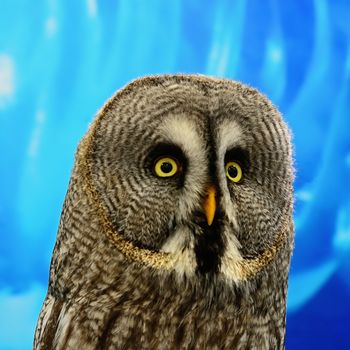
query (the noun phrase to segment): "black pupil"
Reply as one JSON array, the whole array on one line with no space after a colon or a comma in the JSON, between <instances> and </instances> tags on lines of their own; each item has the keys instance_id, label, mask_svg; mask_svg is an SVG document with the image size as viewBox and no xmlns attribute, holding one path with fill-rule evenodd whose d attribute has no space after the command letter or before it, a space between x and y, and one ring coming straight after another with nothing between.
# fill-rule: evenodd
<instances>
[{"instance_id":1,"label":"black pupil","mask_svg":"<svg viewBox=\"0 0 350 350\"><path fill-rule=\"evenodd\" d=\"M167 162L163 162L161 165L161 167L160 167L163 173L170 173L173 169L173 167L171 163Z\"/></svg>"},{"instance_id":2,"label":"black pupil","mask_svg":"<svg viewBox=\"0 0 350 350\"><path fill-rule=\"evenodd\" d=\"M237 168L232 165L228 167L228 173L231 178L235 178L238 174L238 172Z\"/></svg>"}]
</instances>

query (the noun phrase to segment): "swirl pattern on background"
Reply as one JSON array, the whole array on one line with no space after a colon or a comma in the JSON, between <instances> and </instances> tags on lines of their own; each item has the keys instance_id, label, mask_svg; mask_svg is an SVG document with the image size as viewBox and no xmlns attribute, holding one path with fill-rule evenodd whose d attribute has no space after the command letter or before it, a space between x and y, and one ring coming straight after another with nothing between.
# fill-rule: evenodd
<instances>
[{"instance_id":1,"label":"swirl pattern on background","mask_svg":"<svg viewBox=\"0 0 350 350\"><path fill-rule=\"evenodd\" d=\"M0 20L0 179L0 230L1 234L0 259L0 349L23 349L31 347L37 317L46 291L49 265L62 205L77 144L99 106L118 88L137 77L157 73L187 72L229 77L255 86L269 96L283 113L294 134L296 172L296 247L292 262L288 303L287 336L287 349L340 349L350 342L350 187L350 25L350 5L346 0L282 1L252 2L243 0L199 1L124 0L114 1L92 0L69 2L40 0L33 3L23 0L5 0L1 2Z\"/></svg>"}]
</instances>

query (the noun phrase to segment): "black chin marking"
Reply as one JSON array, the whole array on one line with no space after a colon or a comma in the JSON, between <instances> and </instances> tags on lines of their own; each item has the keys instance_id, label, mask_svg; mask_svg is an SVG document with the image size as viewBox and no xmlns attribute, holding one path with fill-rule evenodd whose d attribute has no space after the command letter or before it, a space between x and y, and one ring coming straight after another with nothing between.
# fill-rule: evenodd
<instances>
[{"instance_id":1,"label":"black chin marking","mask_svg":"<svg viewBox=\"0 0 350 350\"><path fill-rule=\"evenodd\" d=\"M210 273L218 273L221 263L221 258L223 254L224 250L224 243L222 237L222 227L221 220L215 218L215 219L210 227L206 221L201 222L200 226L202 229L202 234L196 236L195 251L197 263L197 273L204 275Z\"/></svg>"}]
</instances>

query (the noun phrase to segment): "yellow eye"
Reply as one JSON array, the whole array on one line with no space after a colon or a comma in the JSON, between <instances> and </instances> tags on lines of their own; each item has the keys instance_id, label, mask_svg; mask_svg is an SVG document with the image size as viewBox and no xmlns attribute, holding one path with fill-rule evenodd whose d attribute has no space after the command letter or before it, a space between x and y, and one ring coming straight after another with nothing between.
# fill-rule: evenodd
<instances>
[{"instance_id":1,"label":"yellow eye","mask_svg":"<svg viewBox=\"0 0 350 350\"><path fill-rule=\"evenodd\" d=\"M171 177L175 175L178 172L179 168L178 164L175 159L168 157L163 157L161 158L160 158L155 162L154 169L155 174L159 177Z\"/></svg>"},{"instance_id":2,"label":"yellow eye","mask_svg":"<svg viewBox=\"0 0 350 350\"><path fill-rule=\"evenodd\" d=\"M241 179L243 174L242 173L242 169L240 165L238 163L234 162L228 162L225 167L226 171L226 176L232 181L236 183L238 183Z\"/></svg>"}]
</instances>

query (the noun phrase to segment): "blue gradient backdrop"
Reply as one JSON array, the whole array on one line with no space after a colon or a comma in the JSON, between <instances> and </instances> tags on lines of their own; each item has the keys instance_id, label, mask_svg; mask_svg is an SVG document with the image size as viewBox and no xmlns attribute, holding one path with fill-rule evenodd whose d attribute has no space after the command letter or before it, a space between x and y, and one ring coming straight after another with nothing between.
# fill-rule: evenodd
<instances>
[{"instance_id":1,"label":"blue gradient backdrop","mask_svg":"<svg viewBox=\"0 0 350 350\"><path fill-rule=\"evenodd\" d=\"M96 111L111 94L130 80L146 74L178 72L194 72L233 78L257 87L269 96L283 113L294 133L296 168L295 197L296 247L292 263L288 301L287 349L348 349L350 342L350 184L350 2L343 0L316 0L312 1L278 0L263 1L137 0L44 1L0 0L0 250L0 349L30 349L37 316L46 291L50 258L76 147Z\"/></svg>"}]
</instances>

